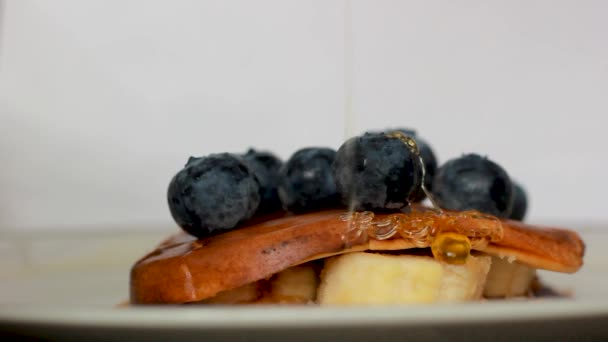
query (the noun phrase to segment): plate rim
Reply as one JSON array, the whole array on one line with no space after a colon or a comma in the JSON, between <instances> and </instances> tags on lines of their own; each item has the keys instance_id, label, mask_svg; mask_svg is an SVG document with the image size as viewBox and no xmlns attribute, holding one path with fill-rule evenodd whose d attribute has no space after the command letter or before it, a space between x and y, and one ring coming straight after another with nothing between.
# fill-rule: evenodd
<instances>
[{"instance_id":1,"label":"plate rim","mask_svg":"<svg viewBox=\"0 0 608 342\"><path fill-rule=\"evenodd\" d=\"M278 328L341 327L349 327L365 325L382 326L422 326L447 324L454 325L477 324L503 322L507 321L513 323L534 321L581 319L608 319L608 301L602 301L562 299L534 299L500 302L496 300L483 302L454 304L370 307L320 307L316 306L304 307L267 306L261 307L232 306L194 307L173 306L165 307L132 307L110 308L73 307L59 308L50 306L46 307L31 305L0 305L0 324L19 324L77 326L151 328L177 328L200 329L241 328L274 329Z\"/></svg>"}]
</instances>

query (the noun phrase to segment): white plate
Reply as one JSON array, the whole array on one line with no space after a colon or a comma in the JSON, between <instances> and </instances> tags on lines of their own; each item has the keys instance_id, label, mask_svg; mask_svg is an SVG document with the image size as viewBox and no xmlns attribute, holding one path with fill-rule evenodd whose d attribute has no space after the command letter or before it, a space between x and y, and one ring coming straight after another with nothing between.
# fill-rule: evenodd
<instances>
[{"instance_id":1,"label":"white plate","mask_svg":"<svg viewBox=\"0 0 608 342\"><path fill-rule=\"evenodd\" d=\"M573 292L571 298L498 301L446 305L364 308L277 307L168 307L116 308L116 304L128 298L128 273L130 265L166 235L167 231L155 230L149 233L104 233L83 235L53 234L20 236L14 235L4 236L0 243L0 333L77 340L96 338L103 340L128 338L134 340L168 339L183 338L201 340L248 340L254 338L300 340L334 340L343 338L349 340L392 339L493 339L504 340L524 336L536 339L608 337L608 224L580 231L587 245L584 269L573 275L541 272L542 280L558 290Z\"/></svg>"}]
</instances>

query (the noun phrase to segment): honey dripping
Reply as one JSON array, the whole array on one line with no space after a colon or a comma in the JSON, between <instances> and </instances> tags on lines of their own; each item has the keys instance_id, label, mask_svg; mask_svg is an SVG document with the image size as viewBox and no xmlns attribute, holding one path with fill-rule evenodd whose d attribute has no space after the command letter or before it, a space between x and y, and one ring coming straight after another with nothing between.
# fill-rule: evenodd
<instances>
[{"instance_id":1,"label":"honey dripping","mask_svg":"<svg viewBox=\"0 0 608 342\"><path fill-rule=\"evenodd\" d=\"M449 233L440 233L432 240L431 247L432 253L435 258L440 261L452 264L465 264L470 253L471 247L471 243L467 236L460 234L448 232Z\"/></svg>"},{"instance_id":2,"label":"honey dripping","mask_svg":"<svg viewBox=\"0 0 608 342\"><path fill-rule=\"evenodd\" d=\"M387 135L400 139L419 159L422 169L421 187L432 204L432 208L412 207L410 213L395 213L377 218L373 212L367 211L346 213L340 216L341 220L348 222L346 231L343 237L345 245L349 246L351 242L362 239L367 241L370 237L377 240L387 240L396 236L412 243L416 248L430 248L437 261L453 264L462 264L466 263L471 250L483 248L490 242L500 241L503 236L503 226L498 218L475 211L451 212L441 210L434 200L431 194L424 185L424 178L427 174L415 140L401 132L394 132Z\"/></svg>"},{"instance_id":3,"label":"honey dripping","mask_svg":"<svg viewBox=\"0 0 608 342\"><path fill-rule=\"evenodd\" d=\"M346 232L343 236L344 242L348 245L352 242L361 240L368 241L370 237L377 240L400 239L408 241L417 248L430 248L435 258L439 261L454 264L460 264L465 263L472 249L480 249L484 247L490 242L500 241L503 236L503 228L501 223L497 218L482 214L476 211L454 212L443 211L439 212L429 209L412 209L411 213L398 213L377 217L373 212L367 211L346 213L340 216L341 221L348 222Z\"/></svg>"},{"instance_id":4,"label":"honey dripping","mask_svg":"<svg viewBox=\"0 0 608 342\"><path fill-rule=\"evenodd\" d=\"M420 186L422 190L431 203L434 210L438 212L442 211L429 190L427 189L425 184L426 172L426 167L418 146L415 140L411 137L399 131L395 131L387 134L387 136L397 138L409 149L412 154L416 156L420 164L421 170L421 184Z\"/></svg>"}]
</instances>

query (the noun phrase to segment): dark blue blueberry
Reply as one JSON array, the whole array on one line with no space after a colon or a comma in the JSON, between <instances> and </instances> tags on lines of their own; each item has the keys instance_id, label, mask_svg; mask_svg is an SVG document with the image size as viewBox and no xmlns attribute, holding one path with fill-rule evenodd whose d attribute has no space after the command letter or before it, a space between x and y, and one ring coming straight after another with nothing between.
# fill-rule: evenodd
<instances>
[{"instance_id":1,"label":"dark blue blueberry","mask_svg":"<svg viewBox=\"0 0 608 342\"><path fill-rule=\"evenodd\" d=\"M422 169L419 159L404 142L397 138L391 137L381 133L367 133L361 136L354 137L346 141L338 150L333 167L336 184L345 204L356 210L391 209L399 209L407 206L412 196L420 187L422 179Z\"/></svg>"},{"instance_id":2,"label":"dark blue blueberry","mask_svg":"<svg viewBox=\"0 0 608 342\"><path fill-rule=\"evenodd\" d=\"M278 188L280 177L280 169L282 165L282 161L273 154L269 152L256 151L252 148L242 157L256 176L260 185L260 193L261 201L258 209L258 213L265 213L274 211L281 208L281 202L278 193Z\"/></svg>"},{"instance_id":3,"label":"dark blue blueberry","mask_svg":"<svg viewBox=\"0 0 608 342\"><path fill-rule=\"evenodd\" d=\"M279 187L279 195L283 205L287 210L296 212L322 208L332 207L339 203L339 198L336 188L331 169L336 153L334 150L327 148L305 148L294 153L281 169L281 184Z\"/></svg>"},{"instance_id":4,"label":"dark blue blueberry","mask_svg":"<svg viewBox=\"0 0 608 342\"><path fill-rule=\"evenodd\" d=\"M436 157L431 147L425 140L418 136L415 130L407 128L397 128L393 129L388 129L383 132L388 133L398 131L413 138L416 142L425 167L425 172L424 183L427 190L432 192L432 184L438 165ZM420 202L426 198L426 195L420 186L419 186L411 197L411 202ZM380 132L372 132L375 133L382 133Z\"/></svg>"},{"instance_id":5,"label":"dark blue blueberry","mask_svg":"<svg viewBox=\"0 0 608 342\"><path fill-rule=\"evenodd\" d=\"M527 209L527 195L525 191L521 185L513 181L513 207L512 212L510 216L511 219L516 220L522 221L524 219Z\"/></svg>"},{"instance_id":6,"label":"dark blue blueberry","mask_svg":"<svg viewBox=\"0 0 608 342\"><path fill-rule=\"evenodd\" d=\"M468 154L458 158L450 160L439 168L435 177L433 187L433 195L439 206L446 209L459 211L468 210L475 210L502 218L508 218L512 211L513 199L513 188L511 180L505 170L497 164L486 158L475 154Z\"/></svg>"},{"instance_id":7,"label":"dark blue blueberry","mask_svg":"<svg viewBox=\"0 0 608 342\"><path fill-rule=\"evenodd\" d=\"M187 232L198 237L203 237L234 228L238 223L251 217L257 209L260 201L258 180L242 159L232 154L224 153L222 154L214 154L201 158L191 158L183 169L174 176L169 185L168 192L168 202L171 213L177 224Z\"/></svg>"}]
</instances>

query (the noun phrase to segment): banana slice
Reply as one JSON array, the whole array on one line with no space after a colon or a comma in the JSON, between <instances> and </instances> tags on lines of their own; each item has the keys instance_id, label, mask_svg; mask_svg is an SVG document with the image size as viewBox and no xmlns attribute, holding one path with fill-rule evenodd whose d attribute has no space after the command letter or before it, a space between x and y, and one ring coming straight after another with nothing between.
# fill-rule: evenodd
<instances>
[{"instance_id":1,"label":"banana slice","mask_svg":"<svg viewBox=\"0 0 608 342\"><path fill-rule=\"evenodd\" d=\"M224 291L219 293L215 296L199 303L210 304L239 304L250 303L258 299L260 295L257 281L231 290Z\"/></svg>"},{"instance_id":2,"label":"banana slice","mask_svg":"<svg viewBox=\"0 0 608 342\"><path fill-rule=\"evenodd\" d=\"M485 297L508 297L523 296L527 294L531 287L532 283L536 276L536 269L527 266L507 258L492 257L492 265L487 277L486 287L483 292Z\"/></svg>"},{"instance_id":3,"label":"banana slice","mask_svg":"<svg viewBox=\"0 0 608 342\"><path fill-rule=\"evenodd\" d=\"M331 258L326 262L325 267L321 275L321 284L319 288L317 301L322 305L343 304L374 305L386 305L466 301L480 298L490 266L491 260L489 256L470 256L464 265L450 265L438 262L431 257L406 255L389 255L366 253L350 253Z\"/></svg>"},{"instance_id":4,"label":"banana slice","mask_svg":"<svg viewBox=\"0 0 608 342\"><path fill-rule=\"evenodd\" d=\"M271 278L270 283L270 292L265 294L261 301L263 302L282 303L307 303L315 300L319 281L316 270L309 263L297 266L291 267L279 273Z\"/></svg>"}]
</instances>

